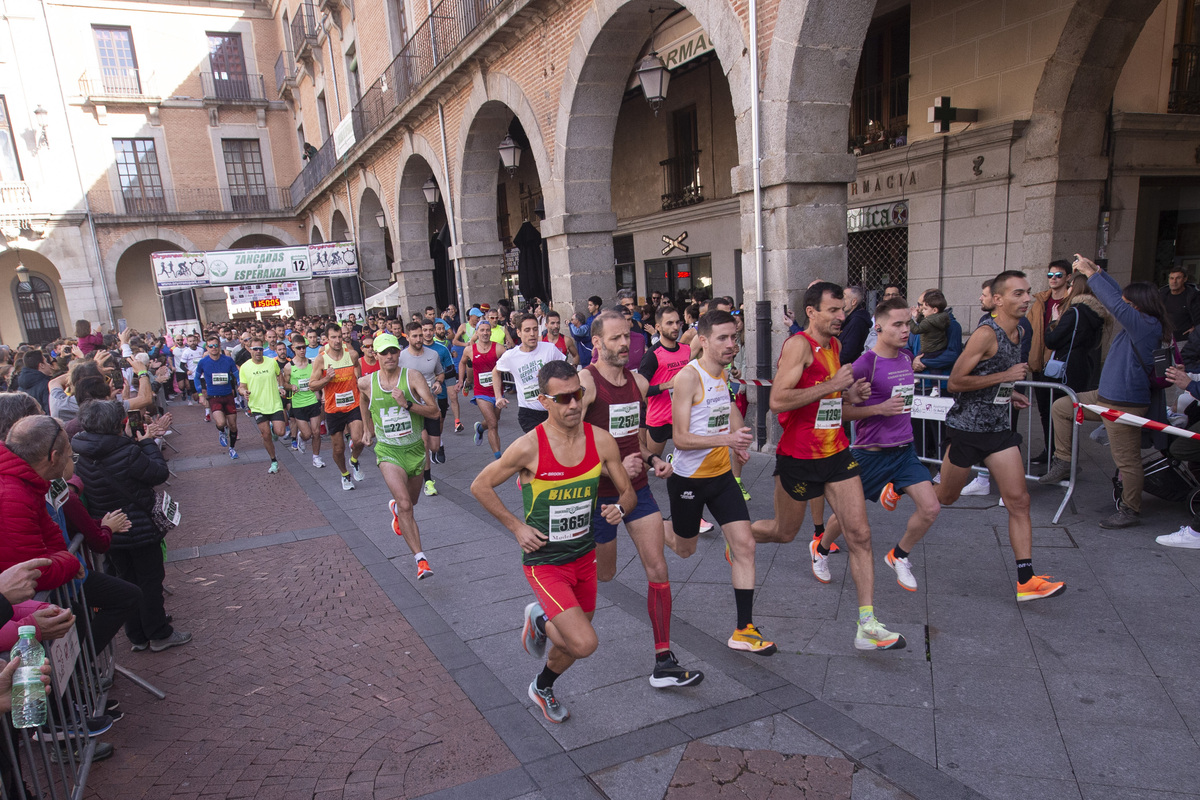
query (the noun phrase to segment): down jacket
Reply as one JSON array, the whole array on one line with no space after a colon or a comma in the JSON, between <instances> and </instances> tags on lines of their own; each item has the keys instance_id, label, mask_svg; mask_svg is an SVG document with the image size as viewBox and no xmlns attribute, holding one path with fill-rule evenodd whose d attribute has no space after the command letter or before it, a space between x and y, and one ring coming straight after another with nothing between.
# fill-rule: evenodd
<instances>
[{"instance_id":1,"label":"down jacket","mask_svg":"<svg viewBox=\"0 0 1200 800\"><path fill-rule=\"evenodd\" d=\"M152 513L155 496L154 487L169 478L168 467L159 448L152 438L136 441L124 435L98 434L83 431L73 436L72 445L78 457L75 473L82 479L89 509L93 516L100 516L116 509L123 509L133 525L127 532L112 534L112 550L129 549L158 544L165 535L154 523Z\"/></svg>"},{"instance_id":2,"label":"down jacket","mask_svg":"<svg viewBox=\"0 0 1200 800\"><path fill-rule=\"evenodd\" d=\"M1106 326L1111 325L1111 316L1097 298L1091 295L1084 295L1072 300L1070 305L1057 322L1045 330L1044 341L1048 349L1052 350L1055 358L1066 362L1065 384L1077 392L1094 390L1098 387L1100 374L1100 350Z\"/></svg>"},{"instance_id":3,"label":"down jacket","mask_svg":"<svg viewBox=\"0 0 1200 800\"><path fill-rule=\"evenodd\" d=\"M28 463L0 444L0 519L4 519L4 535L0 539L0 571L33 558L49 558L53 564L42 569L37 585L39 591L53 590L65 584L78 574L81 564L67 549L64 533L47 511L46 494L49 488L49 482L40 477Z\"/></svg>"}]
</instances>

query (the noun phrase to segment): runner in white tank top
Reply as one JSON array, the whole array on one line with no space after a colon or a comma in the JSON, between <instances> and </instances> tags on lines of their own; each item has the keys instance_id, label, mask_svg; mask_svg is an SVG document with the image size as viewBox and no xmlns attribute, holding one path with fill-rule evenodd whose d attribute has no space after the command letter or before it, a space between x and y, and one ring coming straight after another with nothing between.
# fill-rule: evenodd
<instances>
[{"instance_id":1,"label":"runner in white tank top","mask_svg":"<svg viewBox=\"0 0 1200 800\"><path fill-rule=\"evenodd\" d=\"M704 397L692 406L688 431L696 436L711 436L728 434L730 430L731 401L728 384L723 371L717 376L710 374L701 366L699 361L691 361L682 369L693 370L698 374ZM674 473L679 476L699 479L715 477L731 469L728 446L719 446L701 450L676 450L673 461Z\"/></svg>"}]
</instances>

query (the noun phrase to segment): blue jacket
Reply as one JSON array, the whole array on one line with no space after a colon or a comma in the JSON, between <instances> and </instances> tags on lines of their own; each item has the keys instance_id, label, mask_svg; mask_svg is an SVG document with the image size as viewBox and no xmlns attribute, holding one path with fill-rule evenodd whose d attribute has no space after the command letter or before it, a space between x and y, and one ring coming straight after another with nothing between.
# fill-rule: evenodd
<instances>
[{"instance_id":1,"label":"blue jacket","mask_svg":"<svg viewBox=\"0 0 1200 800\"><path fill-rule=\"evenodd\" d=\"M238 370L234 359L227 355L223 355L216 359L206 356L197 361L195 373L195 385L198 392L205 393L211 397L218 397L231 395L239 382ZM225 382L214 382L213 375L224 376Z\"/></svg>"},{"instance_id":2,"label":"blue jacket","mask_svg":"<svg viewBox=\"0 0 1200 800\"><path fill-rule=\"evenodd\" d=\"M1102 368L1098 392L1103 399L1135 406L1148 406L1151 398L1150 378L1153 360L1153 351L1162 344L1162 327L1158 320L1138 311L1122 299L1122 288L1108 273L1101 271L1089 278L1089 287L1122 327L1112 340L1107 359Z\"/></svg>"},{"instance_id":3,"label":"blue jacket","mask_svg":"<svg viewBox=\"0 0 1200 800\"><path fill-rule=\"evenodd\" d=\"M950 319L950 323L947 330L948 345L946 349L934 357L923 361L926 374L948 374L963 350L963 339L962 326L956 319L952 309L947 309ZM920 335L910 334L909 339L909 349L914 355L920 355Z\"/></svg>"}]
</instances>

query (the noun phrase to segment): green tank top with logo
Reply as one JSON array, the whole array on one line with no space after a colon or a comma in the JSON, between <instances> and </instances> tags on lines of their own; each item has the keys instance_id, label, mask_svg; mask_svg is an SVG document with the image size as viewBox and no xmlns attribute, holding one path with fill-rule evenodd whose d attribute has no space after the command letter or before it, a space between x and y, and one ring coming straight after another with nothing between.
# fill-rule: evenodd
<instances>
[{"instance_id":1,"label":"green tank top with logo","mask_svg":"<svg viewBox=\"0 0 1200 800\"><path fill-rule=\"evenodd\" d=\"M421 435L424 425L424 417L412 414L394 399L391 392L383 389L380 382L383 371L377 371L371 375L370 409L377 439L382 444L394 447L407 447L416 444L423 444ZM420 399L412 391L409 385L407 376L408 370L401 367L397 384L403 388L404 396L415 405L420 404Z\"/></svg>"},{"instance_id":2,"label":"green tank top with logo","mask_svg":"<svg viewBox=\"0 0 1200 800\"><path fill-rule=\"evenodd\" d=\"M308 389L312 371L312 362L310 360L303 369L294 364L291 366L290 383L298 387L292 398L292 408L305 408L315 404L320 401L315 392Z\"/></svg>"}]
</instances>

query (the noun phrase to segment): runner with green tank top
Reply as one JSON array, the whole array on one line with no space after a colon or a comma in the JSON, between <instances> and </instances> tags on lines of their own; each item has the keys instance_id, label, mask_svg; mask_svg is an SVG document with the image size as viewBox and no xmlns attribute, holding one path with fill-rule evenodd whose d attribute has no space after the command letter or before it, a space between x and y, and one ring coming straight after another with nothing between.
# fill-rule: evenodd
<instances>
[{"instance_id":1,"label":"runner with green tank top","mask_svg":"<svg viewBox=\"0 0 1200 800\"><path fill-rule=\"evenodd\" d=\"M299 452L303 453L310 442L312 447L312 462L314 467L321 468L326 465L319 455L321 441L320 426L320 415L321 407L319 395L309 388L313 365L307 357L304 337L298 334L293 336L294 357L291 364L284 369L284 382L292 393L292 416L296 423L299 435L297 442Z\"/></svg>"},{"instance_id":2,"label":"runner with green tank top","mask_svg":"<svg viewBox=\"0 0 1200 800\"><path fill-rule=\"evenodd\" d=\"M422 436L425 420L439 416L440 410L433 393L419 371L399 368L400 343L392 334L381 334L374 338L374 347L379 359L380 370L359 379L358 386L363 415L365 444L376 439L375 450L381 473L392 495L389 507L393 516L392 526L395 533L403 537L413 553L419 580L434 574L422 549L418 526L414 516L414 506L419 498L425 461L425 446Z\"/></svg>"}]
</instances>

